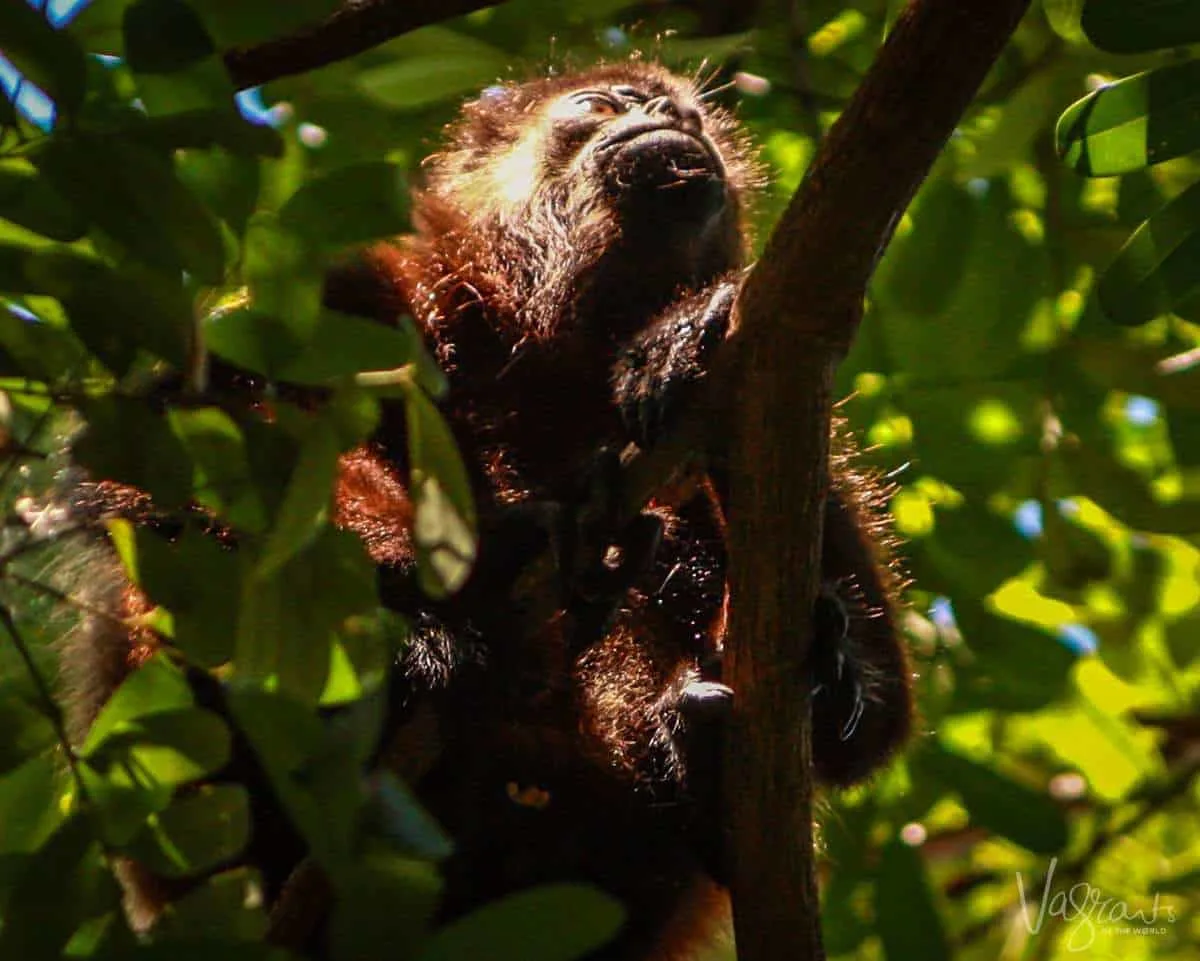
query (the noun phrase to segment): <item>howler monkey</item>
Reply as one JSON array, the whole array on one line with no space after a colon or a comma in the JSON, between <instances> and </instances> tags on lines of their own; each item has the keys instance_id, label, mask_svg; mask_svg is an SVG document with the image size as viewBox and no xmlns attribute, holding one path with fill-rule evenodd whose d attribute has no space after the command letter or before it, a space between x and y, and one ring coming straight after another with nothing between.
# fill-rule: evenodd
<instances>
[{"instance_id":1,"label":"howler monkey","mask_svg":"<svg viewBox=\"0 0 1200 961\"><path fill-rule=\"evenodd\" d=\"M746 207L760 178L746 135L691 82L650 63L630 62L485 90L448 130L445 149L430 158L414 200L414 235L358 252L328 274L326 304L388 325L410 314L449 377L444 413L468 464L481 519L481 564L459 596L433 604L415 595L402 411L387 409L373 442L343 457L335 497L335 523L360 535L379 570L381 597L415 623L415 637L393 672L393 729L385 749L456 842L445 865L444 919L540 881L592 882L627 905L626 927L596 958L664 958L720 914L723 865L717 780L720 734L734 694L719 681L727 595L720 478L709 476L619 530L601 531L592 562L576 521L590 492L609 483L611 455L630 443L652 447L700 377L726 331L747 248ZM894 576L884 557L879 497L839 454L832 464L812 670L815 772L826 784L852 784L882 764L907 735L911 723L908 667L893 618ZM153 640L103 623L79 633L65 655L81 729ZM533 631L513 614L502 572L519 568L513 545L524 541L555 552L564 582L562 615ZM86 483L74 496L80 514L138 516L133 495ZM301 852L260 851L269 878L284 879ZM112 603L123 613L144 600L115 580Z\"/></svg>"}]
</instances>

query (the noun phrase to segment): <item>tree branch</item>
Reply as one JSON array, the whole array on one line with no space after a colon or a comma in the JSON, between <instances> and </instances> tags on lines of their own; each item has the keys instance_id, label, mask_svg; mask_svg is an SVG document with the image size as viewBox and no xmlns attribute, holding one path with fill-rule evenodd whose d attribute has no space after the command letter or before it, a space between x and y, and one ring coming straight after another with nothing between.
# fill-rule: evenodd
<instances>
[{"instance_id":1,"label":"tree branch","mask_svg":"<svg viewBox=\"0 0 1200 961\"><path fill-rule=\"evenodd\" d=\"M318 68L360 53L417 28L494 5L498 0L347 0L324 21L291 35L250 47L230 50L224 56L226 66L236 86L242 89Z\"/></svg>"},{"instance_id":2,"label":"tree branch","mask_svg":"<svg viewBox=\"0 0 1200 961\"><path fill-rule=\"evenodd\" d=\"M739 957L746 961L822 958L816 883L813 874L807 654L811 638L810 611L818 588L822 513L827 477L833 371L854 337L868 280L899 219L1027 7L1029 0L913 0L899 18L855 95L823 141L808 174L770 238L739 299L737 327L715 386L729 406L731 635L724 674L736 692L735 728L727 756L725 789L733 834L735 923Z\"/></svg>"}]
</instances>

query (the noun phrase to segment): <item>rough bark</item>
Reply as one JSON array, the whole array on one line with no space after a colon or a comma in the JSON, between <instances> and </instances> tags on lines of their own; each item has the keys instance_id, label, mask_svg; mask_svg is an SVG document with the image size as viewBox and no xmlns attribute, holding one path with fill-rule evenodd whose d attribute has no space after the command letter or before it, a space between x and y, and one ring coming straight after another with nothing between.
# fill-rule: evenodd
<instances>
[{"instance_id":1,"label":"rough bark","mask_svg":"<svg viewBox=\"0 0 1200 961\"><path fill-rule=\"evenodd\" d=\"M734 915L739 958L745 961L823 958L813 865L807 657L811 636L810 612L817 588L834 367L853 341L868 280L898 220L1028 6L1028 0L913 0L899 17L859 89L821 145L810 171L772 234L738 301L739 326L729 346L729 367L718 391L729 407L731 634L725 675L736 692L736 722L727 757L725 789L730 813L734 858Z\"/></svg>"}]
</instances>

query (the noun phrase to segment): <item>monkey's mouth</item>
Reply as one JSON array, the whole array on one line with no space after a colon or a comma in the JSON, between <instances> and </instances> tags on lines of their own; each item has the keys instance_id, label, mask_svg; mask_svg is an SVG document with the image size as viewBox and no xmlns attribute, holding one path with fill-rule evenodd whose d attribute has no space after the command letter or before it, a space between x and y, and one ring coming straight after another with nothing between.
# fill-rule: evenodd
<instances>
[{"instance_id":1,"label":"monkey's mouth","mask_svg":"<svg viewBox=\"0 0 1200 961\"><path fill-rule=\"evenodd\" d=\"M609 185L618 192L652 190L712 193L723 196L725 184L724 166L712 145L703 138L669 126L635 127L616 132L596 146L595 155Z\"/></svg>"}]
</instances>

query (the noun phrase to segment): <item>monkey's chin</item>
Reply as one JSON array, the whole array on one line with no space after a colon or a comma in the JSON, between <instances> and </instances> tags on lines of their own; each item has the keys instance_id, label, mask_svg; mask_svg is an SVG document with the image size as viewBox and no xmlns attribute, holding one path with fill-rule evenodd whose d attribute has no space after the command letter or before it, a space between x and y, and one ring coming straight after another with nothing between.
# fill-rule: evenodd
<instances>
[{"instance_id":1,"label":"monkey's chin","mask_svg":"<svg viewBox=\"0 0 1200 961\"><path fill-rule=\"evenodd\" d=\"M697 137L672 128L660 128L637 134L602 148L597 158L603 166L608 189L628 212L638 212L661 217L680 217L689 221L705 221L721 212L727 202L727 185L722 164L710 147Z\"/></svg>"}]
</instances>

